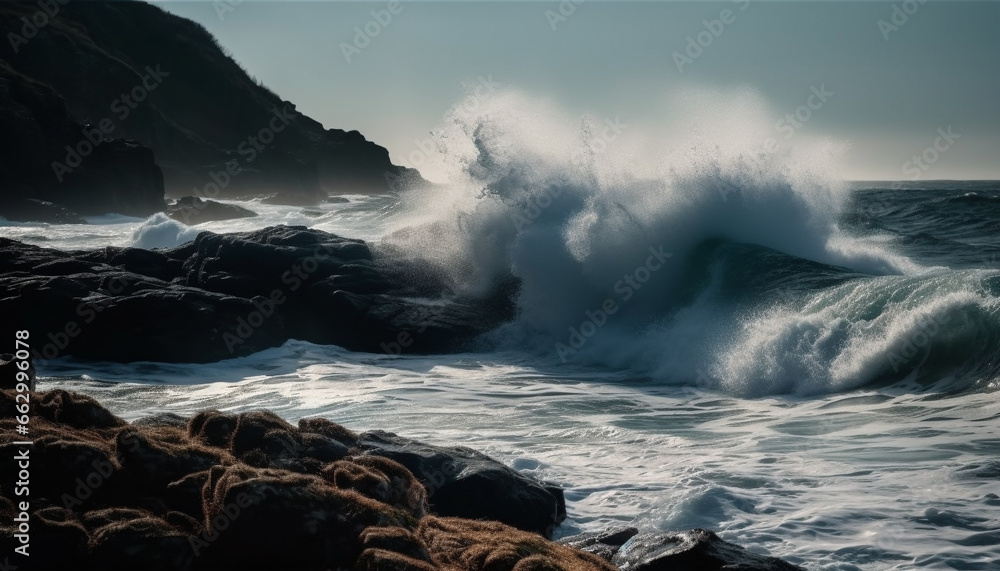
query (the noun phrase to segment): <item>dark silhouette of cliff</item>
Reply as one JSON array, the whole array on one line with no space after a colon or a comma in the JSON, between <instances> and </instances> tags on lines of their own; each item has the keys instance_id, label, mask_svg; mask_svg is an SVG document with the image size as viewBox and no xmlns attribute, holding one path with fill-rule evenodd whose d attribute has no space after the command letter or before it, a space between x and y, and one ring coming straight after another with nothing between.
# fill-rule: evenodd
<instances>
[{"instance_id":1,"label":"dark silhouette of cliff","mask_svg":"<svg viewBox=\"0 0 1000 571\"><path fill-rule=\"evenodd\" d=\"M0 125L7 135L0 161L0 174L17 185L5 185L4 196L29 197L75 206L67 195L82 199L98 188L152 195L157 189L155 166L149 164L150 150L161 173L166 195L238 196L277 194L272 202L313 203L330 193L391 191L421 179L414 170L392 165L386 149L366 140L359 132L324 128L253 79L202 26L139 1L49 3L51 15L36 2L0 2L0 26L7 40L0 42ZM67 144L74 148L89 135L105 139L59 182L61 167L51 165L77 162ZM162 194L158 198L138 200L129 213L142 214L162 209ZM84 199L80 212L104 206ZM101 172L108 169L117 175L107 177ZM25 41L9 38L11 32Z\"/></svg>"},{"instance_id":2,"label":"dark silhouette of cliff","mask_svg":"<svg viewBox=\"0 0 1000 571\"><path fill-rule=\"evenodd\" d=\"M51 87L16 72L5 61L0 60L0 192L0 214L12 220L42 220L54 222L82 222L75 214L102 214L109 211L135 215L146 215L163 208L163 178L150 149L119 139L88 146L84 126L69 119L64 101ZM79 146L83 142L87 155L67 171L54 172L52 161L65 161L65 146Z\"/></svg>"}]
</instances>

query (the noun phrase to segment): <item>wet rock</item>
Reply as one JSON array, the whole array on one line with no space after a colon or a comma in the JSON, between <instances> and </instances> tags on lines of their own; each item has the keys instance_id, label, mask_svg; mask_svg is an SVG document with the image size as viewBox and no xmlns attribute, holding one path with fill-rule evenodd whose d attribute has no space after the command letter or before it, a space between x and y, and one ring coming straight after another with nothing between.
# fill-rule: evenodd
<instances>
[{"instance_id":1,"label":"wet rock","mask_svg":"<svg viewBox=\"0 0 1000 571\"><path fill-rule=\"evenodd\" d=\"M598 532L593 532L564 537L558 540L559 543L594 554L610 562L623 544L639 533L638 528L621 526Z\"/></svg>"},{"instance_id":2,"label":"wet rock","mask_svg":"<svg viewBox=\"0 0 1000 571\"><path fill-rule=\"evenodd\" d=\"M386 457L402 464L420 480L428 491L431 511L439 515L493 520L550 537L555 527L566 518L565 503L561 489L543 484L524 476L483 454L464 447L440 447L423 444L383 431L375 431L361 434L360 446L367 454Z\"/></svg>"},{"instance_id":3,"label":"wet rock","mask_svg":"<svg viewBox=\"0 0 1000 571\"><path fill-rule=\"evenodd\" d=\"M48 201L30 198L18 197L0 197L0 215L10 221L29 222L42 222L54 224L87 224L86 220L78 214L60 205Z\"/></svg>"},{"instance_id":4,"label":"wet rock","mask_svg":"<svg viewBox=\"0 0 1000 571\"><path fill-rule=\"evenodd\" d=\"M677 569L758 571L802 571L798 567L776 558L752 553L737 545L724 541L712 532L700 529L674 533L636 535L627 542L614 557L612 562L622 571L672 571Z\"/></svg>"},{"instance_id":5,"label":"wet rock","mask_svg":"<svg viewBox=\"0 0 1000 571\"><path fill-rule=\"evenodd\" d=\"M166 208L165 212L171 218L187 225L194 225L214 221L221 221L259 216L257 213L238 205L226 204L193 196L186 196L178 199Z\"/></svg>"},{"instance_id":6,"label":"wet rock","mask_svg":"<svg viewBox=\"0 0 1000 571\"><path fill-rule=\"evenodd\" d=\"M352 350L397 354L453 351L473 343L478 336L512 317L516 287L504 287L470 299L453 293L443 272L405 258L375 258L368 244L307 228L277 226L253 232L223 235L203 231L193 243L169 250L150 251L133 248L106 248L84 252L61 252L0 238L0 311L14 323L31 323L41 342L32 348L44 360L65 356L112 361L210 362L250 354L296 339L322 344L336 344Z\"/></svg>"}]
</instances>

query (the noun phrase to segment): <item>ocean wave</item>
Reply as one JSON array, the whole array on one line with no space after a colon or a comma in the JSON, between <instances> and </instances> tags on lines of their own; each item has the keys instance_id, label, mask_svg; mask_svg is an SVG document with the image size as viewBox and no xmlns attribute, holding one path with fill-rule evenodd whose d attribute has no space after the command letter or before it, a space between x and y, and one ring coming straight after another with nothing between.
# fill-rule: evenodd
<instances>
[{"instance_id":1,"label":"ocean wave","mask_svg":"<svg viewBox=\"0 0 1000 571\"><path fill-rule=\"evenodd\" d=\"M133 231L131 242L134 247L147 249L156 248L172 248L191 241L197 236L200 230L186 225L170 218L164 213L155 213Z\"/></svg>"},{"instance_id":2,"label":"ocean wave","mask_svg":"<svg viewBox=\"0 0 1000 571\"><path fill-rule=\"evenodd\" d=\"M761 147L774 123L755 92L700 93L684 102L692 123L681 142L634 126L608 140L616 121L574 120L553 105L511 91L455 108L440 133L452 183L425 193L412 192L394 231L379 244L383 256L417 256L447 272L459 291L486 291L504 275L519 279L518 318L485 339L495 347L558 355L561 360L625 368L659 381L706 384L740 394L807 393L846 390L890 377L902 379L914 371L914 360L899 365L891 357L920 335L925 319L946 319L933 339L933 348L963 349L951 364L976 362L970 352L998 339L997 295L982 291L983 273L951 273L944 267L923 265L894 250L891 241L853 235L841 227L852 190L834 177L836 143L797 138L792 146Z\"/></svg>"}]
</instances>

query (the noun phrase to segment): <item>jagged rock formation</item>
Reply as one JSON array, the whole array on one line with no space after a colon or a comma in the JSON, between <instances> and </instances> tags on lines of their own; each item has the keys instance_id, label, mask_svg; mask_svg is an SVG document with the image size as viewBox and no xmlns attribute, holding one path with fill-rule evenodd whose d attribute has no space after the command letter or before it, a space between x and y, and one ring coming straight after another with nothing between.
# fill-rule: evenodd
<instances>
[{"instance_id":1,"label":"jagged rock formation","mask_svg":"<svg viewBox=\"0 0 1000 571\"><path fill-rule=\"evenodd\" d=\"M188 244L167 250L108 247L94 251L68 252L46 249L0 238L0 310L12 324L30 323L34 337L44 341L33 346L37 358L46 359L63 356L115 361L209 362L253 353L295 339L339 345L351 350L394 354L447 352L462 349L478 335L513 317L517 283L501 283L487 296L469 300L451 291L445 278L424 265L402 259L376 258L366 243L303 227L276 226L253 232L222 235L205 232Z\"/></svg>"}]
</instances>

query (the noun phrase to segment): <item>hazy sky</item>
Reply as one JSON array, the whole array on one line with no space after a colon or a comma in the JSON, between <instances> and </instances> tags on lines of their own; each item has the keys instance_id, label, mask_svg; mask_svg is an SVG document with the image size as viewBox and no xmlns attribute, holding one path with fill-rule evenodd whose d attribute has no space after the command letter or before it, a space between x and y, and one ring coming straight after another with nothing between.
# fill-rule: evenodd
<instances>
[{"instance_id":1,"label":"hazy sky","mask_svg":"<svg viewBox=\"0 0 1000 571\"><path fill-rule=\"evenodd\" d=\"M402 2L386 26L374 25L371 11L389 8L389 1L351 2L171 1L158 4L206 26L254 76L329 128L358 129L368 138L388 148L395 163L409 165L408 156L464 92L479 77L551 99L572 113L621 118L626 123L653 121L661 111L666 94L684 86L737 87L751 85L766 98L776 119L808 102L812 86L834 92L798 131L833 138L849 142L843 173L847 179L906 179L905 162L934 143L939 127L961 135L921 177L925 179L1000 179L1000 37L1000 3L927 1L887 2L598 2L564 3L561 21L559 2ZM355 44L356 26L379 32L347 62L341 43ZM703 50L679 69L675 53L685 55L689 36L696 40L701 32ZM720 19L723 9L731 12L716 38L702 22Z\"/></svg>"}]
</instances>

